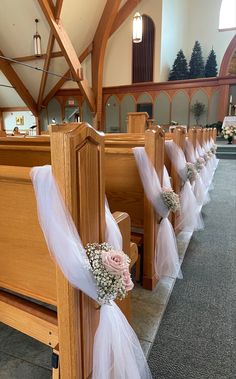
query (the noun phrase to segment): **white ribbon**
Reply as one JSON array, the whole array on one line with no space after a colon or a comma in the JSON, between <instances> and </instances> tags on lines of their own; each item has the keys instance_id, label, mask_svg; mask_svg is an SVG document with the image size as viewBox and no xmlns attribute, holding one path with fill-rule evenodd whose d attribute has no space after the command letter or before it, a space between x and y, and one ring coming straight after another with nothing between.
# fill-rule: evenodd
<instances>
[{"instance_id":1,"label":"white ribbon","mask_svg":"<svg viewBox=\"0 0 236 379\"><path fill-rule=\"evenodd\" d=\"M162 219L159 225L159 229L157 234L155 252L155 261L154 259L155 274L160 278L164 276L175 277L181 278L182 276L180 269L179 259L175 235L171 224L168 219L169 211L161 197L162 191L161 185L157 174L146 153L144 148L138 147L133 149L134 154L139 171L145 193L155 210L157 215L161 215Z\"/></svg>"},{"instance_id":2,"label":"white ribbon","mask_svg":"<svg viewBox=\"0 0 236 379\"><path fill-rule=\"evenodd\" d=\"M204 225L200 212L200 207L194 194L190 183L187 179L186 159L184 154L182 150L172 141L166 141L165 148L171 162L184 184L179 195L180 197L180 203L181 207L179 221L178 225L175 226L183 231L188 231L192 232L194 231L203 229Z\"/></svg>"},{"instance_id":3,"label":"white ribbon","mask_svg":"<svg viewBox=\"0 0 236 379\"><path fill-rule=\"evenodd\" d=\"M89 269L90 265L84 248L70 214L66 208L58 188L51 171L51 166L44 166L42 167L34 167L31 171L31 176L35 192L37 203L39 222L43 231L49 250L67 279L74 287L82 291L88 296L96 301L97 297L97 286L93 276ZM100 320L95 336L93 359L93 379L151 379L152 377L137 337L123 314L115 303L111 301L111 305L101 305Z\"/></svg>"},{"instance_id":4,"label":"white ribbon","mask_svg":"<svg viewBox=\"0 0 236 379\"><path fill-rule=\"evenodd\" d=\"M200 206L204 205L209 202L210 199L208 193L206 186L205 186L199 173L198 173L196 177L195 181L193 184L193 191L198 203ZM188 161L194 164L196 163L196 156L192 142L188 139L186 141L186 151L185 149L186 156Z\"/></svg>"}]
</instances>

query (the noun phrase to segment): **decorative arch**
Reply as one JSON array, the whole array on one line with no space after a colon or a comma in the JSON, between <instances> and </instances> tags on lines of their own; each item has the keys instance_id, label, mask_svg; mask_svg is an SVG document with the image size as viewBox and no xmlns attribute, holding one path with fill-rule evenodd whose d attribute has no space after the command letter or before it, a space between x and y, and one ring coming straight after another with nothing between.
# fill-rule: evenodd
<instances>
[{"instance_id":1,"label":"decorative arch","mask_svg":"<svg viewBox=\"0 0 236 379\"><path fill-rule=\"evenodd\" d=\"M235 35L232 39L227 48L222 61L221 64L219 76L224 76L228 75L228 71L231 60L233 56L236 51L236 33Z\"/></svg>"},{"instance_id":2,"label":"decorative arch","mask_svg":"<svg viewBox=\"0 0 236 379\"><path fill-rule=\"evenodd\" d=\"M153 99L150 94L149 94L146 92L140 95L137 100L137 112L147 112L149 116L149 118L153 119Z\"/></svg>"},{"instance_id":3,"label":"decorative arch","mask_svg":"<svg viewBox=\"0 0 236 379\"><path fill-rule=\"evenodd\" d=\"M201 125L207 125L209 106L209 101L208 96L205 91L204 92L201 88L194 93L194 94L191 99L190 105L190 109L191 109L192 105L197 101L203 103L205 106L205 113L201 116L199 121ZM195 125L196 123L193 113L190 111L190 125Z\"/></svg>"},{"instance_id":4,"label":"decorative arch","mask_svg":"<svg viewBox=\"0 0 236 379\"><path fill-rule=\"evenodd\" d=\"M158 124L163 125L170 124L170 108L171 104L169 94L166 92L162 91L156 96L154 104L154 118L157 122Z\"/></svg>"},{"instance_id":5,"label":"decorative arch","mask_svg":"<svg viewBox=\"0 0 236 379\"><path fill-rule=\"evenodd\" d=\"M82 104L82 120L83 122L87 122L88 124L93 125L93 117L89 106L86 100L84 100Z\"/></svg>"},{"instance_id":6,"label":"decorative arch","mask_svg":"<svg viewBox=\"0 0 236 379\"><path fill-rule=\"evenodd\" d=\"M118 96L112 95L107 100L105 107L105 129L107 133L116 133L120 131L120 103L117 97Z\"/></svg>"},{"instance_id":7,"label":"decorative arch","mask_svg":"<svg viewBox=\"0 0 236 379\"><path fill-rule=\"evenodd\" d=\"M131 95L129 94L124 96L120 104L121 118L121 131L122 133L127 131L127 113L136 111L136 103L134 97Z\"/></svg>"},{"instance_id":8,"label":"decorative arch","mask_svg":"<svg viewBox=\"0 0 236 379\"><path fill-rule=\"evenodd\" d=\"M144 82L148 82L153 81L154 54L155 27L154 21L150 17L146 15L142 15L143 27L143 33L142 42L138 43L132 43L132 82L135 83Z\"/></svg>"},{"instance_id":9,"label":"decorative arch","mask_svg":"<svg viewBox=\"0 0 236 379\"><path fill-rule=\"evenodd\" d=\"M139 96L137 100L138 105L140 103L152 103L153 101L153 100L150 94L146 92L145 92L140 95Z\"/></svg>"},{"instance_id":10,"label":"decorative arch","mask_svg":"<svg viewBox=\"0 0 236 379\"><path fill-rule=\"evenodd\" d=\"M53 119L54 119L56 123L60 124L62 121L62 112L61 105L58 100L54 97L49 102L47 106L48 120L49 124L51 124Z\"/></svg>"},{"instance_id":11,"label":"decorative arch","mask_svg":"<svg viewBox=\"0 0 236 379\"><path fill-rule=\"evenodd\" d=\"M221 91L218 90L214 91L211 97L210 101L210 105L208 115L208 124L212 124L217 122L218 120L218 110L219 98L220 92Z\"/></svg>"},{"instance_id":12,"label":"decorative arch","mask_svg":"<svg viewBox=\"0 0 236 379\"><path fill-rule=\"evenodd\" d=\"M189 113L189 97L188 95L185 91L181 90L177 91L173 97L172 101L171 112L171 120L178 122L178 124L183 125L188 125Z\"/></svg>"}]
</instances>

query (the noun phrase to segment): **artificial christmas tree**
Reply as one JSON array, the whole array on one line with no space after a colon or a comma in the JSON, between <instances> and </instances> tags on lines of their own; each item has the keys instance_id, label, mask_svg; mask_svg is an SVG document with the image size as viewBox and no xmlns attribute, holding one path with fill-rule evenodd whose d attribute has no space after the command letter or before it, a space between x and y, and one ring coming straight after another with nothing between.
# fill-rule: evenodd
<instances>
[{"instance_id":1,"label":"artificial christmas tree","mask_svg":"<svg viewBox=\"0 0 236 379\"><path fill-rule=\"evenodd\" d=\"M205 67L205 77L216 77L218 73L217 66L216 55L213 49L214 48L212 48L208 56Z\"/></svg>"},{"instance_id":2,"label":"artificial christmas tree","mask_svg":"<svg viewBox=\"0 0 236 379\"><path fill-rule=\"evenodd\" d=\"M194 46L189 64L189 78L192 79L196 78L200 78L204 77L204 63L202 55L202 51L200 43L197 41L196 41Z\"/></svg>"},{"instance_id":3,"label":"artificial christmas tree","mask_svg":"<svg viewBox=\"0 0 236 379\"><path fill-rule=\"evenodd\" d=\"M181 80L188 79L189 76L188 71L188 66L187 61L184 54L182 50L180 50L177 54L177 56L175 60L169 75L169 81L176 80Z\"/></svg>"}]
</instances>

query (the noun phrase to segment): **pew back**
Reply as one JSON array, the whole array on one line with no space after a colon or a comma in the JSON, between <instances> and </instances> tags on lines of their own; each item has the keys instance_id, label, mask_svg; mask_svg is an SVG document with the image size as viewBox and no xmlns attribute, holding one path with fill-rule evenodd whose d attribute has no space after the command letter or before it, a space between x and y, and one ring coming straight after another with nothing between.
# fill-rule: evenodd
<instances>
[{"instance_id":1,"label":"pew back","mask_svg":"<svg viewBox=\"0 0 236 379\"><path fill-rule=\"evenodd\" d=\"M57 306L57 321L52 314L48 315L49 310L43 310L31 305L28 300L17 300L17 296L5 294L2 290L0 296L0 320L30 335L55 348L59 341L60 361L60 374L62 379L69 379L90 378L92 367L92 360L93 340L99 317L99 313L93 301L71 286L58 267L52 263L37 221L36 207L34 198L32 185L29 178L29 168L0 166L0 205L4 215L0 220L0 247L1 255L0 282L2 287L33 298L46 301ZM86 124L78 125L69 125L53 126L51 135L53 172L59 186L61 193L79 231L83 243L99 241L104 241L105 218L104 213L103 146L103 138ZM15 298L9 300L9 295Z\"/></svg>"},{"instance_id":2,"label":"pew back","mask_svg":"<svg viewBox=\"0 0 236 379\"><path fill-rule=\"evenodd\" d=\"M161 183L162 181L164 150L164 134L160 127L155 129L148 130L143 134L109 134L105 135L105 179L106 193L112 212L118 209L126 212L130 215L133 231L145 233L144 234L143 286L149 290L155 287L157 280L154 273L154 260L155 246L157 227L157 217L151 205L145 195L136 164L133 153L132 148L137 147L144 147L159 176Z\"/></svg>"}]
</instances>

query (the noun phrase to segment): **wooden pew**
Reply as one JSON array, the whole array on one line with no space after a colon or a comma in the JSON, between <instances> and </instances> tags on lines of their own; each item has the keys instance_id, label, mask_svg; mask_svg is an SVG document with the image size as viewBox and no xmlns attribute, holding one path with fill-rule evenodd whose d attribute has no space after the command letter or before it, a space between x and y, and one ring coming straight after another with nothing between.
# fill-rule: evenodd
<instances>
[{"instance_id":1,"label":"wooden pew","mask_svg":"<svg viewBox=\"0 0 236 379\"><path fill-rule=\"evenodd\" d=\"M86 379L90 377L92 366L92 358L93 340L99 317L99 312L95 302L91 301L87 296L72 287L50 257L43 235L38 223L35 197L28 167L0 166L0 285L2 289L0 293L0 321L34 338L51 347L60 356L60 379ZM51 156L53 172L59 186L61 193L78 229L84 245L89 242L104 241L105 216L104 211L104 177L103 137L90 127L84 124L79 125L70 125L52 126L51 141ZM42 305L33 303L31 299L56 306L57 312L46 308ZM53 378L59 377L58 369L53 371ZM126 221L125 229L127 236L129 226Z\"/></svg>"},{"instance_id":2,"label":"wooden pew","mask_svg":"<svg viewBox=\"0 0 236 379\"><path fill-rule=\"evenodd\" d=\"M28 137L24 138L12 137L6 137L0 138L0 165L20 166L25 167L30 167L48 164L51 164L50 141L49 135L44 137Z\"/></svg>"},{"instance_id":3,"label":"wooden pew","mask_svg":"<svg viewBox=\"0 0 236 379\"><path fill-rule=\"evenodd\" d=\"M197 130L197 140L201 147L203 144L203 130L204 129L200 128L195 129Z\"/></svg>"},{"instance_id":4,"label":"wooden pew","mask_svg":"<svg viewBox=\"0 0 236 379\"><path fill-rule=\"evenodd\" d=\"M178 174L175 168L175 167L170 160L165 150L165 165L171 178L172 182L172 187L175 193L180 194L180 193L182 186L182 180ZM165 141L172 140L175 142L178 147L184 151L185 149L186 129L187 128L182 128L177 126L173 131L172 133L165 133ZM176 234L177 234L181 231L177 228L179 213L179 212L174 213L176 214L172 214L171 221Z\"/></svg>"},{"instance_id":5,"label":"wooden pew","mask_svg":"<svg viewBox=\"0 0 236 379\"><path fill-rule=\"evenodd\" d=\"M194 149L196 148L197 138L197 132L196 128L190 128L188 131L188 137L192 144Z\"/></svg>"},{"instance_id":6,"label":"wooden pew","mask_svg":"<svg viewBox=\"0 0 236 379\"><path fill-rule=\"evenodd\" d=\"M105 178L106 194L112 211L119 210L126 212L130 215L132 231L143 235L143 279L142 283L144 288L148 289L152 289L156 286L157 280L154 270L154 262L155 246L157 229L156 225L158 220L152 206L147 199L145 195L133 153L132 148L139 146L144 147L162 182L162 178L164 155L164 134L160 127L155 130L148 130L143 134L131 134L127 133L119 134L109 134L105 135Z\"/></svg>"}]
</instances>

